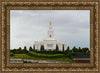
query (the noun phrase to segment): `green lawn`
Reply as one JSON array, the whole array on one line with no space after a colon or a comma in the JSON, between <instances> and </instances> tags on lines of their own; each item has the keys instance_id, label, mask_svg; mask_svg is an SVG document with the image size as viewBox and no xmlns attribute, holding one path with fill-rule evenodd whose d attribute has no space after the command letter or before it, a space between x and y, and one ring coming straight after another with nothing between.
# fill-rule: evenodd
<instances>
[{"instance_id":1,"label":"green lawn","mask_svg":"<svg viewBox=\"0 0 100 73\"><path fill-rule=\"evenodd\" d=\"M34 52L28 52L31 53L30 55L26 54L14 54L14 56L9 56L12 58L20 58L27 59L31 59L44 60L50 60L63 61L71 63L73 63L73 60L65 57L56 57L59 56L63 56L65 54L49 54L51 55L46 54L42 54ZM53 57L52 56L56 58L51 58L49 57Z\"/></svg>"}]
</instances>

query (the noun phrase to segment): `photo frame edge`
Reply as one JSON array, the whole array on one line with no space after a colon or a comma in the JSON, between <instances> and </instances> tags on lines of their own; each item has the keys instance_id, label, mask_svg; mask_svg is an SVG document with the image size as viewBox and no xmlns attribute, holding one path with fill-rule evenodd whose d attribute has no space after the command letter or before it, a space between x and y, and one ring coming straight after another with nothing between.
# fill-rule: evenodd
<instances>
[{"instance_id":1,"label":"photo frame edge","mask_svg":"<svg viewBox=\"0 0 100 73\"><path fill-rule=\"evenodd\" d=\"M96 50L97 53L99 52ZM98 56L98 54L95 55ZM2 66L3 66L3 63L2 63ZM97 33L98 34L99 31ZM5 71L5 69L3 69ZM9 71L9 69L7 71ZM87 69L87 71L89 70ZM97 70L94 70L97 71ZM98 46L98 47L100 47ZM97 11L98 12L98 11ZM97 16L98 16L98 15ZM99 44L98 44L99 45ZM3 52L3 51L2 51ZM3 56L2 57L3 57Z\"/></svg>"}]
</instances>

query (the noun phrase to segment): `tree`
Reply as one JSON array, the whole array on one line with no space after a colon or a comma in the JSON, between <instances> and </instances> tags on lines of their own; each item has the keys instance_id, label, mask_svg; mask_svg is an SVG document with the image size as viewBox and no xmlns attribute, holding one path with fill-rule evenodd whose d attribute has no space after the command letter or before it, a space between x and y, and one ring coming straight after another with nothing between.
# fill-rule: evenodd
<instances>
[{"instance_id":1,"label":"tree","mask_svg":"<svg viewBox=\"0 0 100 73\"><path fill-rule=\"evenodd\" d=\"M14 56L14 53L10 52L10 56Z\"/></svg>"},{"instance_id":2,"label":"tree","mask_svg":"<svg viewBox=\"0 0 100 73\"><path fill-rule=\"evenodd\" d=\"M40 50L43 51L44 51L44 45L41 45L41 46Z\"/></svg>"},{"instance_id":3,"label":"tree","mask_svg":"<svg viewBox=\"0 0 100 73\"><path fill-rule=\"evenodd\" d=\"M63 53L64 51L64 43L63 45Z\"/></svg>"},{"instance_id":4,"label":"tree","mask_svg":"<svg viewBox=\"0 0 100 73\"><path fill-rule=\"evenodd\" d=\"M69 45L66 50L68 53L70 49L69 47Z\"/></svg>"},{"instance_id":5,"label":"tree","mask_svg":"<svg viewBox=\"0 0 100 73\"><path fill-rule=\"evenodd\" d=\"M56 46L56 51L59 51L59 48L57 43Z\"/></svg>"},{"instance_id":6,"label":"tree","mask_svg":"<svg viewBox=\"0 0 100 73\"><path fill-rule=\"evenodd\" d=\"M72 50L73 52L77 52L78 51L76 47L74 46Z\"/></svg>"},{"instance_id":7,"label":"tree","mask_svg":"<svg viewBox=\"0 0 100 73\"><path fill-rule=\"evenodd\" d=\"M28 52L26 46L24 46L23 52L26 53Z\"/></svg>"},{"instance_id":8,"label":"tree","mask_svg":"<svg viewBox=\"0 0 100 73\"><path fill-rule=\"evenodd\" d=\"M29 48L29 51L33 51L31 45Z\"/></svg>"},{"instance_id":9,"label":"tree","mask_svg":"<svg viewBox=\"0 0 100 73\"><path fill-rule=\"evenodd\" d=\"M82 50L80 46L78 49L78 52L82 52Z\"/></svg>"},{"instance_id":10,"label":"tree","mask_svg":"<svg viewBox=\"0 0 100 73\"><path fill-rule=\"evenodd\" d=\"M13 49L9 51L13 52L12 53L16 54L16 49Z\"/></svg>"},{"instance_id":11,"label":"tree","mask_svg":"<svg viewBox=\"0 0 100 73\"><path fill-rule=\"evenodd\" d=\"M90 54L90 50L88 49L87 53Z\"/></svg>"},{"instance_id":12,"label":"tree","mask_svg":"<svg viewBox=\"0 0 100 73\"><path fill-rule=\"evenodd\" d=\"M82 52L84 53L88 52L89 49L87 48L82 48Z\"/></svg>"},{"instance_id":13,"label":"tree","mask_svg":"<svg viewBox=\"0 0 100 73\"><path fill-rule=\"evenodd\" d=\"M35 45L33 45L33 51L35 51Z\"/></svg>"},{"instance_id":14,"label":"tree","mask_svg":"<svg viewBox=\"0 0 100 73\"><path fill-rule=\"evenodd\" d=\"M17 53L22 53L22 48L20 46L18 50L17 48Z\"/></svg>"},{"instance_id":15,"label":"tree","mask_svg":"<svg viewBox=\"0 0 100 73\"><path fill-rule=\"evenodd\" d=\"M85 50L85 52L88 52L89 50L90 49L86 47Z\"/></svg>"},{"instance_id":16,"label":"tree","mask_svg":"<svg viewBox=\"0 0 100 73\"><path fill-rule=\"evenodd\" d=\"M72 54L70 53L68 53L67 56L71 59L72 58Z\"/></svg>"},{"instance_id":17,"label":"tree","mask_svg":"<svg viewBox=\"0 0 100 73\"><path fill-rule=\"evenodd\" d=\"M19 47L18 51L22 51L21 47Z\"/></svg>"}]
</instances>

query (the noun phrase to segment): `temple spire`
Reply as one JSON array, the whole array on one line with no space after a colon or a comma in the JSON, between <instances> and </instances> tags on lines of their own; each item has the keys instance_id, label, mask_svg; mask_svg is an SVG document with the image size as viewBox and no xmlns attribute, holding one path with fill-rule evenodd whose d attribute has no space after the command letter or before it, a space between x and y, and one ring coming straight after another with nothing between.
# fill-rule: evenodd
<instances>
[{"instance_id":1,"label":"temple spire","mask_svg":"<svg viewBox=\"0 0 100 73\"><path fill-rule=\"evenodd\" d=\"M50 38L54 38L53 30L52 25L50 20L50 25L48 33L48 37Z\"/></svg>"},{"instance_id":2,"label":"temple spire","mask_svg":"<svg viewBox=\"0 0 100 73\"><path fill-rule=\"evenodd\" d=\"M50 27L51 25L51 20L50 22Z\"/></svg>"}]
</instances>

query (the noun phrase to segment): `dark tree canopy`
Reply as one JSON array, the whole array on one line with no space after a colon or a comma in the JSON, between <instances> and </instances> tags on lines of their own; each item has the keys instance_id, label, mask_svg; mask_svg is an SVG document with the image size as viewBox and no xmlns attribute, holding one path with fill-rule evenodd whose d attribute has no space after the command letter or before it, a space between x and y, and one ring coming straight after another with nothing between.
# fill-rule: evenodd
<instances>
[{"instance_id":1,"label":"dark tree canopy","mask_svg":"<svg viewBox=\"0 0 100 73\"><path fill-rule=\"evenodd\" d=\"M23 48L19 47L18 51L22 51L22 49Z\"/></svg>"},{"instance_id":2,"label":"dark tree canopy","mask_svg":"<svg viewBox=\"0 0 100 73\"><path fill-rule=\"evenodd\" d=\"M33 49L35 52L35 45L33 45Z\"/></svg>"},{"instance_id":3,"label":"dark tree canopy","mask_svg":"<svg viewBox=\"0 0 100 73\"><path fill-rule=\"evenodd\" d=\"M56 46L56 51L59 51L59 48L57 43Z\"/></svg>"},{"instance_id":4,"label":"dark tree canopy","mask_svg":"<svg viewBox=\"0 0 100 73\"><path fill-rule=\"evenodd\" d=\"M42 45L40 46L40 50L35 49L35 45L34 44L32 49L31 45L29 48L27 48L25 45L23 49L20 47L16 49L11 49L10 52L10 56L14 56L14 54L28 54L29 56L30 51L33 52L31 51L43 54L64 54L66 58L67 57L72 58L73 57L79 53L84 53L82 54L86 53L90 55L90 49L85 47L86 48L82 48L80 47L76 48L74 45L74 47L70 49L70 48L68 45L66 50L63 48L65 48L63 43L62 47L62 51L59 50L58 44L56 44L56 46L55 50L45 50L44 45ZM30 49L28 50L26 49ZM51 47L51 49L52 49L52 48Z\"/></svg>"},{"instance_id":5,"label":"dark tree canopy","mask_svg":"<svg viewBox=\"0 0 100 73\"><path fill-rule=\"evenodd\" d=\"M31 45L29 48L29 51L33 51Z\"/></svg>"},{"instance_id":6,"label":"dark tree canopy","mask_svg":"<svg viewBox=\"0 0 100 73\"><path fill-rule=\"evenodd\" d=\"M78 49L78 52L82 52L82 50L80 46Z\"/></svg>"},{"instance_id":7,"label":"dark tree canopy","mask_svg":"<svg viewBox=\"0 0 100 73\"><path fill-rule=\"evenodd\" d=\"M74 46L72 50L74 52L78 52L78 49Z\"/></svg>"},{"instance_id":8,"label":"dark tree canopy","mask_svg":"<svg viewBox=\"0 0 100 73\"><path fill-rule=\"evenodd\" d=\"M70 49L68 45L67 50L68 53Z\"/></svg>"},{"instance_id":9,"label":"dark tree canopy","mask_svg":"<svg viewBox=\"0 0 100 73\"><path fill-rule=\"evenodd\" d=\"M63 53L64 51L64 43L63 45Z\"/></svg>"},{"instance_id":10,"label":"dark tree canopy","mask_svg":"<svg viewBox=\"0 0 100 73\"><path fill-rule=\"evenodd\" d=\"M82 48L82 52L88 52L89 49L87 48Z\"/></svg>"},{"instance_id":11,"label":"dark tree canopy","mask_svg":"<svg viewBox=\"0 0 100 73\"><path fill-rule=\"evenodd\" d=\"M44 45L41 45L41 46L40 50L43 51L44 51Z\"/></svg>"},{"instance_id":12,"label":"dark tree canopy","mask_svg":"<svg viewBox=\"0 0 100 73\"><path fill-rule=\"evenodd\" d=\"M24 46L23 52L26 53L28 52L26 46Z\"/></svg>"}]
</instances>

